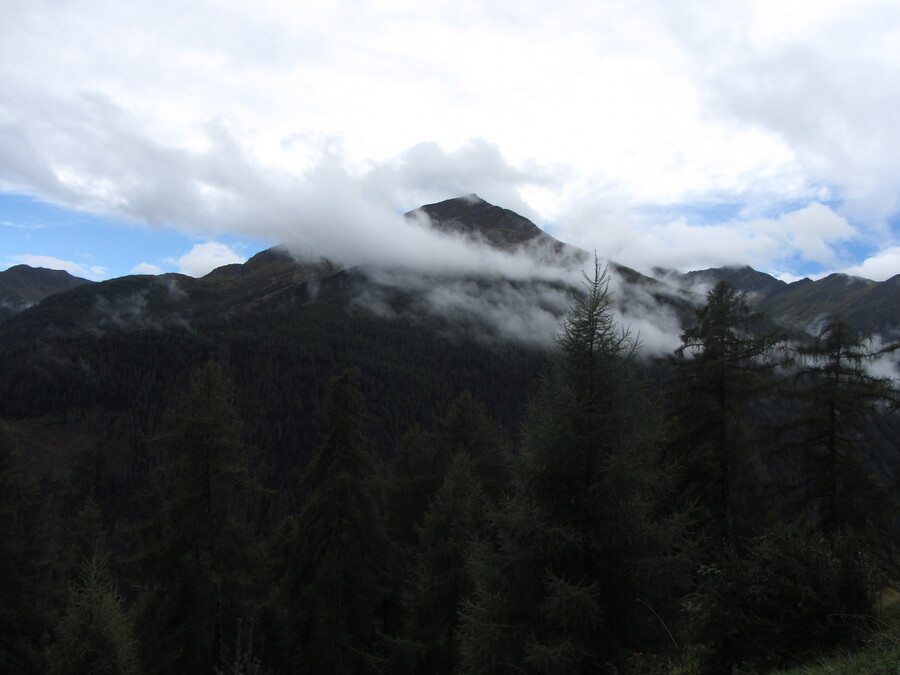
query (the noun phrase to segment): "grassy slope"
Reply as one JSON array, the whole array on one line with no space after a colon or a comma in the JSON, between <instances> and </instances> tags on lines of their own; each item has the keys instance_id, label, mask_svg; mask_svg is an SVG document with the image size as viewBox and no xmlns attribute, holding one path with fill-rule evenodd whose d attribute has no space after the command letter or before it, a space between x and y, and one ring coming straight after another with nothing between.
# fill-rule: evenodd
<instances>
[{"instance_id":1,"label":"grassy slope","mask_svg":"<svg viewBox=\"0 0 900 675\"><path fill-rule=\"evenodd\" d=\"M886 592L883 599L879 619L881 627L872 634L865 645L857 650L843 650L839 653L820 658L811 664L782 671L775 671L769 675L821 675L830 674L853 675L900 675L900 590L895 588Z\"/></svg>"}]
</instances>

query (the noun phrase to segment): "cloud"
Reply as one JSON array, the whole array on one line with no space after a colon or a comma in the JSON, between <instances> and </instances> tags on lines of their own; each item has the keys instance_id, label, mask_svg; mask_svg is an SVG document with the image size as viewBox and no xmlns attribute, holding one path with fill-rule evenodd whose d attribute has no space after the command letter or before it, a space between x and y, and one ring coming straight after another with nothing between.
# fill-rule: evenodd
<instances>
[{"instance_id":1,"label":"cloud","mask_svg":"<svg viewBox=\"0 0 900 675\"><path fill-rule=\"evenodd\" d=\"M640 217L609 205L589 200L565 215L566 226L560 228L559 236L564 240L626 265L645 271L658 267L687 271L734 264L748 264L766 271L776 271L798 259L832 267L838 264L844 255L840 247L843 242L857 238L859 233L845 218L835 213L829 206L815 202L771 218L741 218L709 223L692 222L687 215L674 220L655 222L652 217Z\"/></svg>"},{"instance_id":2,"label":"cloud","mask_svg":"<svg viewBox=\"0 0 900 675\"><path fill-rule=\"evenodd\" d=\"M750 125L779 140L793 156L798 176L808 187L821 186L835 190L845 202L849 213L877 221L897 211L900 170L900 133L892 113L900 94L900 84L896 76L900 56L896 47L900 38L900 7L875 0L784 4L774 0L735 2L715 12L699 5L665 9L672 31L683 43L683 52L693 63L710 115L740 127Z\"/></svg>"},{"instance_id":3,"label":"cloud","mask_svg":"<svg viewBox=\"0 0 900 675\"><path fill-rule=\"evenodd\" d=\"M144 262L142 262L133 267L131 271L132 274L147 275L158 275L164 271L156 265Z\"/></svg>"},{"instance_id":4,"label":"cloud","mask_svg":"<svg viewBox=\"0 0 900 675\"><path fill-rule=\"evenodd\" d=\"M669 247L671 266L692 267L742 261L791 273L795 261L846 266L842 243L855 236L864 244L895 245L898 238L887 217L900 210L900 127L892 120L900 98L900 9L876 0L803 3L740 0L717 5L641 0L635 3L563 1L562 8L501 0L494 3L429 3L426 10L411 3L268 3L142 0L115 9L98 0L74 0L59 8L48 0L10 0L0 34L0 189L16 190L71 207L166 226L211 239L226 233L254 235L314 248L320 235L329 254L358 259L362 242L385 259L410 231L390 215L429 201L473 192L537 220L557 223L575 242L666 264L662 249ZM740 216L726 222L648 221L640 215L644 206L704 204L719 200L740 204ZM855 232L826 232L771 216L815 204L833 211L829 228L843 218ZM795 233L795 238L765 229L766 216ZM352 215L368 224L342 226L336 215ZM380 239L368 232L379 225L387 228ZM373 215L362 216L362 205L376 205ZM325 186L330 203L314 193ZM785 246L796 261L784 260Z\"/></svg>"},{"instance_id":5,"label":"cloud","mask_svg":"<svg viewBox=\"0 0 900 675\"><path fill-rule=\"evenodd\" d=\"M181 273L195 277L200 277L221 266L236 263L242 263L246 261L246 257L240 255L223 243L215 242L206 242L192 246L192 249L180 257L167 261L177 267Z\"/></svg>"},{"instance_id":6,"label":"cloud","mask_svg":"<svg viewBox=\"0 0 900 675\"><path fill-rule=\"evenodd\" d=\"M107 271L105 267L97 266L84 265L71 261L64 260L50 256L24 254L12 256L9 259L13 261L35 267L40 267L66 271L72 275L88 279L95 280L104 278Z\"/></svg>"},{"instance_id":7,"label":"cloud","mask_svg":"<svg viewBox=\"0 0 900 675\"><path fill-rule=\"evenodd\" d=\"M872 256L865 259L860 265L848 267L841 270L846 274L864 277L878 281L883 281L900 274L900 246L894 246L885 249Z\"/></svg>"},{"instance_id":8,"label":"cloud","mask_svg":"<svg viewBox=\"0 0 900 675\"><path fill-rule=\"evenodd\" d=\"M41 229L46 226L37 224L29 225L24 224L15 222L5 221L0 221L0 225L17 229L28 230L34 230Z\"/></svg>"},{"instance_id":9,"label":"cloud","mask_svg":"<svg viewBox=\"0 0 900 675\"><path fill-rule=\"evenodd\" d=\"M406 204L409 210L420 205L467 194L477 191L480 197L494 204L499 204L529 218L538 218L537 214L523 198L520 191L529 187L552 188L559 185L560 179L551 169L532 162L523 167L515 167L504 157L498 145L476 138L452 150L446 150L435 142L421 143L409 148L396 157L375 165L364 175L364 188L368 193L393 195L396 202Z\"/></svg>"},{"instance_id":10,"label":"cloud","mask_svg":"<svg viewBox=\"0 0 900 675\"><path fill-rule=\"evenodd\" d=\"M383 317L404 321L415 327L427 317L443 321L447 334L468 333L481 340L490 341L498 339L544 348L551 347L560 332L564 317L573 304L573 294L583 292L584 275L580 266L556 270L555 278L549 274L544 278L517 278L489 276L430 276L393 270L368 270L368 276L373 283L366 284L355 301L357 306ZM671 352L680 342L681 323L673 311L658 302L648 290L636 285L626 284L618 274L610 272L609 287L616 322L639 341L642 356L657 356ZM416 291L398 303L393 300L397 291Z\"/></svg>"}]
</instances>

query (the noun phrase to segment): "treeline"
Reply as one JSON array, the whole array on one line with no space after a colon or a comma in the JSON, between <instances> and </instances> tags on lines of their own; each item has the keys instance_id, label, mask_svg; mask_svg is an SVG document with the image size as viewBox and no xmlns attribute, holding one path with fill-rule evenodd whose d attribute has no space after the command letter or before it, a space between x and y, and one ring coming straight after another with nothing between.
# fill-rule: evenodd
<instances>
[{"instance_id":1,"label":"treeline","mask_svg":"<svg viewBox=\"0 0 900 675\"><path fill-rule=\"evenodd\" d=\"M367 373L350 368L332 379L324 391L320 443L293 487L297 499L286 500L258 480L266 451L248 446L226 372L213 361L195 372L168 432L146 442L148 480L135 511L110 530L111 517L89 496L62 528L54 524L38 475L13 432L0 425L0 661L7 672L96 673L730 673L734 667L761 668L779 665L861 637L872 624L877 595L890 578L897 531L896 487L875 476L866 453L866 429L875 413L897 416L897 393L890 380L870 374L865 366L874 356L862 336L838 320L828 323L813 343L790 350L726 283L712 290L665 368L664 386L647 386L636 338L614 322L606 276L598 266L563 323L552 365L514 443L472 394L462 393L442 417L408 430L385 457L372 454L368 434L375 423L362 393ZM265 526L273 502L291 511L273 528Z\"/></svg>"}]
</instances>

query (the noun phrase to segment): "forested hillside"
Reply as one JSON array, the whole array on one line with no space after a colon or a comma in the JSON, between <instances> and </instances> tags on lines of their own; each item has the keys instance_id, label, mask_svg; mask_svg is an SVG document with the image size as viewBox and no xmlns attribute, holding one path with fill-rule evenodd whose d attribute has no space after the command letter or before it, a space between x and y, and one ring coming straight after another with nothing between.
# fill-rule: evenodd
<instances>
[{"instance_id":1,"label":"forested hillside","mask_svg":"<svg viewBox=\"0 0 900 675\"><path fill-rule=\"evenodd\" d=\"M342 266L274 249L199 279L176 275L127 277L57 293L0 326L0 546L3 572L0 660L8 672L249 673L622 673L749 672L791 663L862 639L877 622L877 596L896 576L900 447L897 381L885 376L898 358L889 330L876 342L852 319L826 315L812 335L757 311L781 287L745 270L730 282L707 277L699 295L616 266L595 265L575 289L562 276L506 279L493 275L411 275ZM470 200L430 207L449 229L501 249L578 259L513 212ZM676 323L669 350L629 329L628 315L654 312Z\"/></svg>"}]
</instances>

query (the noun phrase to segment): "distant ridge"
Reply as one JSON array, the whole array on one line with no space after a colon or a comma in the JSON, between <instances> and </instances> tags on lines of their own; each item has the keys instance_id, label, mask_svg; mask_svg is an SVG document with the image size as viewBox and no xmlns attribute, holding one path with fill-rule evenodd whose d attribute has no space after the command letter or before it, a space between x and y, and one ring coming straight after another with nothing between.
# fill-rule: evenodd
<instances>
[{"instance_id":1,"label":"distant ridge","mask_svg":"<svg viewBox=\"0 0 900 675\"><path fill-rule=\"evenodd\" d=\"M94 283L85 279L74 276L65 271L42 268L34 268L23 263L0 272L0 322L5 321L50 295L85 284Z\"/></svg>"},{"instance_id":2,"label":"distant ridge","mask_svg":"<svg viewBox=\"0 0 900 675\"><path fill-rule=\"evenodd\" d=\"M653 305L667 305L684 322L692 319L691 306L701 304L706 288L725 280L747 294L751 302L778 323L812 334L830 317L841 317L861 330L893 339L900 337L900 274L882 283L837 273L818 280L805 279L789 284L747 266L729 266L682 273L656 268L653 279L609 260L611 269L623 280L618 298L638 313L653 314ZM198 279L173 274L125 277L93 285L92 295L108 296L124 308L132 294L140 292L141 306L152 315L159 310L165 319L159 325L208 314L233 314L295 301L315 294L319 282L368 284L365 273L346 269L311 252L301 258L281 245L258 253L244 263L223 266ZM470 194L422 206L407 213L407 218L425 220L436 230L457 234L504 251L523 252L540 264L579 270L589 265L590 253L556 240L525 217ZM63 271L16 266L0 273L0 323L47 297L90 283ZM87 311L96 311L84 294L79 297L66 295L53 303L57 309L82 303ZM643 308L633 306L639 296L651 304ZM628 293L628 289L641 289L640 293ZM47 317L54 311L47 307Z\"/></svg>"},{"instance_id":3,"label":"distant ridge","mask_svg":"<svg viewBox=\"0 0 900 675\"><path fill-rule=\"evenodd\" d=\"M668 270L656 269L655 273L665 282L694 292L705 286L711 287L720 281L726 281L747 295L752 304L775 320L806 332L816 333L826 319L840 317L863 331L892 339L900 337L900 274L882 282L838 273L816 280L806 278L789 284L748 266L728 266L696 271L681 274Z\"/></svg>"}]
</instances>

